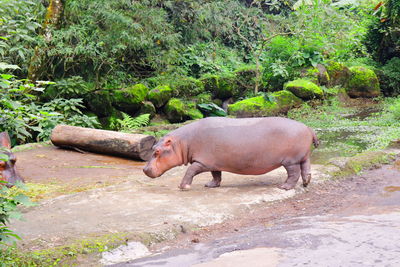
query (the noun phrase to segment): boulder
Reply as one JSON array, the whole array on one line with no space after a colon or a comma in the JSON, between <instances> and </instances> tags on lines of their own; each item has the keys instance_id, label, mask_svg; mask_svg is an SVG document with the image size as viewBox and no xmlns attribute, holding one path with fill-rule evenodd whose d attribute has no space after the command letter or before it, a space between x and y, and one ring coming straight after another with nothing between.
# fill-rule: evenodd
<instances>
[{"instance_id":1,"label":"boulder","mask_svg":"<svg viewBox=\"0 0 400 267\"><path fill-rule=\"evenodd\" d=\"M119 110L132 114L139 110L149 90L145 85L141 84L137 84L123 89L113 90L113 105Z\"/></svg>"},{"instance_id":2,"label":"boulder","mask_svg":"<svg viewBox=\"0 0 400 267\"><path fill-rule=\"evenodd\" d=\"M281 113L286 113L289 109L302 103L302 100L290 92L285 90L280 90L282 91L277 91L271 94L269 99L264 96L259 96L246 99L237 102L228 106L228 114L233 115L239 117L247 117L268 116L275 115Z\"/></svg>"},{"instance_id":3,"label":"boulder","mask_svg":"<svg viewBox=\"0 0 400 267\"><path fill-rule=\"evenodd\" d=\"M157 108L159 108L163 106L169 101L173 94L173 90L167 85L160 85L153 89L148 92L147 99L148 100L153 103L153 105Z\"/></svg>"},{"instance_id":4,"label":"boulder","mask_svg":"<svg viewBox=\"0 0 400 267\"><path fill-rule=\"evenodd\" d=\"M328 85L330 78L328 73L325 67L321 64L317 64L316 67L312 67L305 69L301 71L301 77L305 79L309 80L319 85Z\"/></svg>"},{"instance_id":5,"label":"boulder","mask_svg":"<svg viewBox=\"0 0 400 267\"><path fill-rule=\"evenodd\" d=\"M148 101L144 101L142 104L142 105L139 112L141 114L150 114L150 118L153 118L156 114L156 109L152 102Z\"/></svg>"},{"instance_id":6,"label":"boulder","mask_svg":"<svg viewBox=\"0 0 400 267\"><path fill-rule=\"evenodd\" d=\"M350 67L350 77L346 89L347 94L351 97L376 97L380 95L380 89L379 82L377 76L374 71L368 68L360 66Z\"/></svg>"},{"instance_id":7,"label":"boulder","mask_svg":"<svg viewBox=\"0 0 400 267\"><path fill-rule=\"evenodd\" d=\"M173 123L186 121L187 120L191 120L203 118L203 114L196 108L196 103L192 101L184 101L180 99L176 98L171 98L165 106L164 111L167 116L168 120Z\"/></svg>"},{"instance_id":8,"label":"boulder","mask_svg":"<svg viewBox=\"0 0 400 267\"><path fill-rule=\"evenodd\" d=\"M235 75L231 74L223 74L217 75L213 74L209 74L202 77L200 80L204 85L205 90L211 93L212 93L213 97L216 98L224 100L225 99L229 98L238 94L238 88L237 83L235 77Z\"/></svg>"},{"instance_id":9,"label":"boulder","mask_svg":"<svg viewBox=\"0 0 400 267\"><path fill-rule=\"evenodd\" d=\"M328 61L326 65L326 69L329 76L329 81L328 86L332 87L335 86L346 86L349 78L350 76L350 70L346 66L341 63L333 61Z\"/></svg>"},{"instance_id":10,"label":"boulder","mask_svg":"<svg viewBox=\"0 0 400 267\"><path fill-rule=\"evenodd\" d=\"M284 86L284 90L287 90L291 92L296 96L304 100L308 100L316 98L320 98L319 99L323 97L323 91L319 86L312 82L308 80L304 79L296 79L298 80L291 81L285 84Z\"/></svg>"}]
</instances>

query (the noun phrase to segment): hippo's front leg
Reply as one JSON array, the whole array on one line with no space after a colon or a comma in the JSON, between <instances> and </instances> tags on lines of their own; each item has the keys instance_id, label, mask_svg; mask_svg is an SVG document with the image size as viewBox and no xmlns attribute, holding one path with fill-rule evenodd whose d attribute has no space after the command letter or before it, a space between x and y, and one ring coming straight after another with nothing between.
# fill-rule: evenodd
<instances>
[{"instance_id":1,"label":"hippo's front leg","mask_svg":"<svg viewBox=\"0 0 400 267\"><path fill-rule=\"evenodd\" d=\"M198 174L208 171L208 169L202 164L198 162L195 162L191 164L187 170L184 177L183 178L180 185L179 184L179 188L183 190L187 190L190 189L190 186L193 180L193 177Z\"/></svg>"}]
</instances>

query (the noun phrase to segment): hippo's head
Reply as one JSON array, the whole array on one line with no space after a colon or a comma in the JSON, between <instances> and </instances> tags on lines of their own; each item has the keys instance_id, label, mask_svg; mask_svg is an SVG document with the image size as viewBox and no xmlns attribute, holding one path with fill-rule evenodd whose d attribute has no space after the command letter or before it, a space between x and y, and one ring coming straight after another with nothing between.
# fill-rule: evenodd
<instances>
[{"instance_id":1,"label":"hippo's head","mask_svg":"<svg viewBox=\"0 0 400 267\"><path fill-rule=\"evenodd\" d=\"M165 136L158 142L153 146L153 152L151 157L147 164L143 170L146 175L152 178L155 178L160 176L165 172L170 169L174 167L182 164L182 160L180 150L182 149L178 149L179 144L175 141L173 137Z\"/></svg>"},{"instance_id":2,"label":"hippo's head","mask_svg":"<svg viewBox=\"0 0 400 267\"><path fill-rule=\"evenodd\" d=\"M4 132L0 133L0 153L1 157L0 164L0 180L6 182L6 186L10 187L14 185L16 181L23 181L22 177L20 177L15 167L16 159L15 155L11 152L11 144L10 139L8 133Z\"/></svg>"}]
</instances>

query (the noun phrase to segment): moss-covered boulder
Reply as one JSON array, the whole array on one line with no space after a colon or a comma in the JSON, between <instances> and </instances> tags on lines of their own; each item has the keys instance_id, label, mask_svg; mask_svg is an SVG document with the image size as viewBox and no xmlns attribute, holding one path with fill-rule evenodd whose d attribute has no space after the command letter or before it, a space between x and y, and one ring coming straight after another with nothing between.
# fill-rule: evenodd
<instances>
[{"instance_id":1,"label":"moss-covered boulder","mask_svg":"<svg viewBox=\"0 0 400 267\"><path fill-rule=\"evenodd\" d=\"M291 108L301 105L303 101L299 98L289 91L285 90L280 90L282 91L277 91L272 93L271 95L275 103L276 102L277 103L279 112L282 113L286 112Z\"/></svg>"},{"instance_id":2,"label":"moss-covered boulder","mask_svg":"<svg viewBox=\"0 0 400 267\"><path fill-rule=\"evenodd\" d=\"M187 121L185 120L190 120L203 118L203 116L201 112L196 108L196 103L191 101L184 101L177 98L171 98L165 106L164 111L167 116L168 120L173 123Z\"/></svg>"},{"instance_id":3,"label":"moss-covered boulder","mask_svg":"<svg viewBox=\"0 0 400 267\"><path fill-rule=\"evenodd\" d=\"M291 81L285 84L284 86L284 90L287 90L291 92L296 96L304 100L308 100L316 98L320 98L319 99L323 97L323 91L319 86L312 82L308 80L304 79L296 79L298 80Z\"/></svg>"},{"instance_id":4,"label":"moss-covered boulder","mask_svg":"<svg viewBox=\"0 0 400 267\"><path fill-rule=\"evenodd\" d=\"M228 106L228 114L233 115L239 117L247 117L268 116L275 115L281 113L286 113L289 109L302 103L302 100L290 92L285 90L280 90L282 91L277 91L271 94L269 99L263 96L259 96L246 99L237 102Z\"/></svg>"},{"instance_id":5,"label":"moss-covered boulder","mask_svg":"<svg viewBox=\"0 0 400 267\"><path fill-rule=\"evenodd\" d=\"M142 114L150 114L150 118L154 118L154 117L156 114L156 109L152 102L148 101L144 101L141 106L139 113Z\"/></svg>"},{"instance_id":6,"label":"moss-covered boulder","mask_svg":"<svg viewBox=\"0 0 400 267\"><path fill-rule=\"evenodd\" d=\"M149 90L145 85L141 84L137 84L123 89L113 90L113 105L118 109L125 112L130 114L134 113L139 110L143 101L144 101Z\"/></svg>"},{"instance_id":7,"label":"moss-covered boulder","mask_svg":"<svg viewBox=\"0 0 400 267\"><path fill-rule=\"evenodd\" d=\"M204 85L200 80L190 77L183 77L178 79L178 81L174 82L173 86L177 93L180 97L190 97L198 95L202 93L204 93Z\"/></svg>"},{"instance_id":8,"label":"moss-covered boulder","mask_svg":"<svg viewBox=\"0 0 400 267\"><path fill-rule=\"evenodd\" d=\"M170 86L166 85L160 85L153 89L148 92L147 99L148 100L153 103L153 105L157 108L159 108L165 105L170 99L173 95L173 91Z\"/></svg>"},{"instance_id":9,"label":"moss-covered boulder","mask_svg":"<svg viewBox=\"0 0 400 267\"><path fill-rule=\"evenodd\" d=\"M329 76L329 81L328 85L331 86L346 86L349 78L350 76L350 70L344 64L334 61L328 61L325 67Z\"/></svg>"},{"instance_id":10,"label":"moss-covered boulder","mask_svg":"<svg viewBox=\"0 0 400 267\"><path fill-rule=\"evenodd\" d=\"M230 97L238 95L238 87L236 79L234 74L222 74L220 75L211 74L203 76L200 80L204 85L205 90L212 93L213 97L224 100Z\"/></svg>"},{"instance_id":11,"label":"moss-covered boulder","mask_svg":"<svg viewBox=\"0 0 400 267\"><path fill-rule=\"evenodd\" d=\"M213 96L209 93L203 93L198 95L197 95L192 99L197 103L195 104L200 104L209 103L213 102L212 97Z\"/></svg>"},{"instance_id":12,"label":"moss-covered boulder","mask_svg":"<svg viewBox=\"0 0 400 267\"><path fill-rule=\"evenodd\" d=\"M84 97L85 103L86 101L87 105L91 111L95 113L98 117L105 117L110 116L114 109L112 105L112 101L111 92L110 90L99 90L91 93Z\"/></svg>"},{"instance_id":13,"label":"moss-covered boulder","mask_svg":"<svg viewBox=\"0 0 400 267\"><path fill-rule=\"evenodd\" d=\"M311 81L319 85L328 85L330 78L328 73L326 69L323 65L319 64L317 64L316 67L313 67L307 68L301 71L301 77Z\"/></svg>"},{"instance_id":14,"label":"moss-covered boulder","mask_svg":"<svg viewBox=\"0 0 400 267\"><path fill-rule=\"evenodd\" d=\"M351 97L376 97L380 95L380 89L379 82L377 76L374 71L365 67L360 66L350 67L350 77L346 88L347 94Z\"/></svg>"}]
</instances>

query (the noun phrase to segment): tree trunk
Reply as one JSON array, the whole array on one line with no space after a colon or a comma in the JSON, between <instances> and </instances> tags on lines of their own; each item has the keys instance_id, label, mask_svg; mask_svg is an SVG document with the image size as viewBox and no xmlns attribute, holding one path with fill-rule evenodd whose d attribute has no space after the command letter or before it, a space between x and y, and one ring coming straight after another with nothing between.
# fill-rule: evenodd
<instances>
[{"instance_id":1,"label":"tree trunk","mask_svg":"<svg viewBox=\"0 0 400 267\"><path fill-rule=\"evenodd\" d=\"M50 0L49 6L46 13L45 20L42 26L42 34L44 37L46 43L49 43L52 39L52 29L57 28L59 24L61 19L64 6L64 0ZM39 79L43 76L44 69L46 66L45 62L47 55L45 49L42 47L36 46L35 51L30 63L28 70L28 80L35 81Z\"/></svg>"},{"instance_id":2,"label":"tree trunk","mask_svg":"<svg viewBox=\"0 0 400 267\"><path fill-rule=\"evenodd\" d=\"M104 154L108 154L146 161L150 158L152 151L152 147L156 141L155 137L141 134L131 134L118 132L71 126L63 125L57 125L53 130L51 136L51 140L53 144L60 147L75 148L87 151Z\"/></svg>"}]
</instances>

